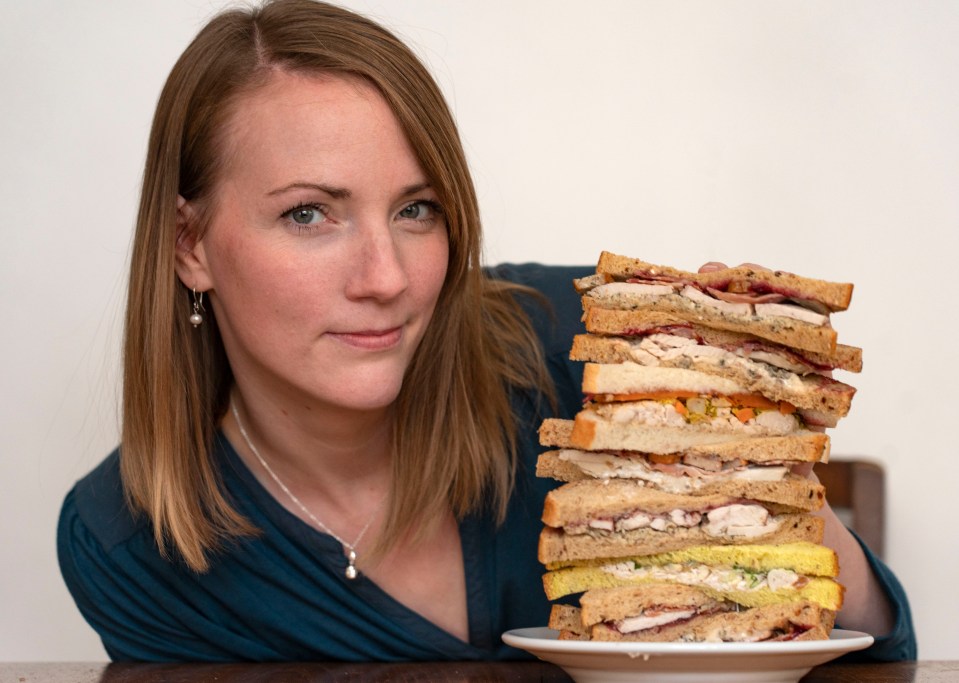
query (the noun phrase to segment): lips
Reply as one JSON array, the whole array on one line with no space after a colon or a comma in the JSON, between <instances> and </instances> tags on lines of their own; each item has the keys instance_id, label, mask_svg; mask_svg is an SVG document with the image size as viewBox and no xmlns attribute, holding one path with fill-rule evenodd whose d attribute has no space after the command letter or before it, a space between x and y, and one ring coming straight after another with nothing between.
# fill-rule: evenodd
<instances>
[{"instance_id":1,"label":"lips","mask_svg":"<svg viewBox=\"0 0 959 683\"><path fill-rule=\"evenodd\" d=\"M360 349L371 350L384 350L392 348L399 344L402 337L403 327L399 326L393 328L378 330L361 330L341 332L329 332L328 336L348 346Z\"/></svg>"}]
</instances>

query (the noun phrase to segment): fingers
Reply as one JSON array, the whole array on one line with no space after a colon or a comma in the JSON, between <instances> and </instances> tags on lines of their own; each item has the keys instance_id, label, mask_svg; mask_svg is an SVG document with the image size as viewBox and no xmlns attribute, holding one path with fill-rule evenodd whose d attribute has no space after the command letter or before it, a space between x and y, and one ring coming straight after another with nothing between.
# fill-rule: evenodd
<instances>
[{"instance_id":1,"label":"fingers","mask_svg":"<svg viewBox=\"0 0 959 683\"><path fill-rule=\"evenodd\" d=\"M725 263L713 261L709 261L701 266L698 271L700 273L707 273L725 269L729 267ZM771 269L761 265L749 262L740 263L739 267L745 267L761 271L770 271Z\"/></svg>"}]
</instances>

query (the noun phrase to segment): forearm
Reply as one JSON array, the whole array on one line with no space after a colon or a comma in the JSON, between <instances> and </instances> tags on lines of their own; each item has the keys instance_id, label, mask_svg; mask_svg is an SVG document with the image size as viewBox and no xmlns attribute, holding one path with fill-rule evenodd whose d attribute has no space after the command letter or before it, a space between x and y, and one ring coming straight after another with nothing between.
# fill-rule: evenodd
<instances>
[{"instance_id":1,"label":"forearm","mask_svg":"<svg viewBox=\"0 0 959 683\"><path fill-rule=\"evenodd\" d=\"M844 604L837 617L837 621L845 628L867 632L875 636L882 636L890 632L894 626L892 609L858 542L837 517L827 503L819 513L825 521L824 545L833 548L839 556L840 572L838 579L845 587Z\"/></svg>"}]
</instances>

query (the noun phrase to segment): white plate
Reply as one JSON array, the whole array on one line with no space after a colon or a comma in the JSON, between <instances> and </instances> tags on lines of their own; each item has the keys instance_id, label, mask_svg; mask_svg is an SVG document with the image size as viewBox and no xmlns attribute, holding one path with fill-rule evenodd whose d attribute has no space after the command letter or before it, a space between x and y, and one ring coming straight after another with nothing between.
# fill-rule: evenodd
<instances>
[{"instance_id":1,"label":"white plate","mask_svg":"<svg viewBox=\"0 0 959 683\"><path fill-rule=\"evenodd\" d=\"M501 636L508 645L528 651L543 660L559 665L578 683L602 683L618 681L680 683L795 683L813 667L831 660L845 653L866 648L873 643L873 637L865 633L833 629L830 640L756 643L642 643L563 641L557 639L558 632L547 628L527 628L508 631Z\"/></svg>"}]
</instances>

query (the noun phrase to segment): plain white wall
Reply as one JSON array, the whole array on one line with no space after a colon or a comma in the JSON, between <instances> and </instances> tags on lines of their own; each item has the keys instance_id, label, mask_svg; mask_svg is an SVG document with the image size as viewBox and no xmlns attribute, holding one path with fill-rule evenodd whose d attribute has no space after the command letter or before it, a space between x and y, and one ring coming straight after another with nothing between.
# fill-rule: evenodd
<instances>
[{"instance_id":1,"label":"plain white wall","mask_svg":"<svg viewBox=\"0 0 959 683\"><path fill-rule=\"evenodd\" d=\"M844 378L860 388L851 414L833 433L833 453L868 454L885 464L889 478L888 560L910 592L924 659L958 659L955 617L959 603L959 549L952 526L959 468L955 444L957 365L951 352L957 333L953 296L959 216L959 3L910 0L689 2L354 0L345 4L382 20L410 41L436 72L458 117L479 189L488 237L487 260L593 263L602 248L691 269L708 260L753 261L807 275L856 283L852 308L833 319L842 340L865 349L865 372ZM104 659L98 640L81 619L59 579L53 534L61 497L116 444L117 350L126 261L151 110L168 70L201 23L224 3L202 1L3 0L0 4L0 368L0 661Z\"/></svg>"}]
</instances>

